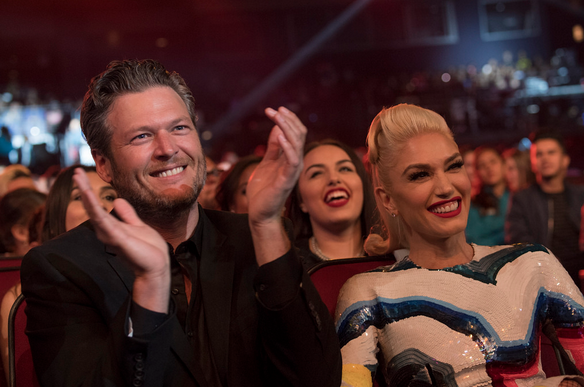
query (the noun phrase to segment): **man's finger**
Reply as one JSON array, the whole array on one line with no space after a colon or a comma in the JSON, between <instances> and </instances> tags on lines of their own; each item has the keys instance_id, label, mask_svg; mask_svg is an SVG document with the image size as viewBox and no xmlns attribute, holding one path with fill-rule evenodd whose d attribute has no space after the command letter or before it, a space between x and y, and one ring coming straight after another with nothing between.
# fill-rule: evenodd
<instances>
[{"instance_id":1,"label":"man's finger","mask_svg":"<svg viewBox=\"0 0 584 387\"><path fill-rule=\"evenodd\" d=\"M80 168L76 168L74 173L73 178L79 189L81 194L81 197L84 207L92 221L97 221L103 218L103 215L107 213L105 211L92 190L87 176L84 170Z\"/></svg>"},{"instance_id":2,"label":"man's finger","mask_svg":"<svg viewBox=\"0 0 584 387\"><path fill-rule=\"evenodd\" d=\"M288 141L284 134L280 134L278 137L278 142L286 157L288 164L295 167L299 164L300 160L297 149Z\"/></svg>"},{"instance_id":3,"label":"man's finger","mask_svg":"<svg viewBox=\"0 0 584 387\"><path fill-rule=\"evenodd\" d=\"M135 210L129 202L122 198L119 198L114 201L114 208L118 216L126 223L133 225L140 225L144 224L138 216Z\"/></svg>"},{"instance_id":4,"label":"man's finger","mask_svg":"<svg viewBox=\"0 0 584 387\"><path fill-rule=\"evenodd\" d=\"M273 160L277 159L280 155L280 143L278 137L283 134L282 130L278 126L274 126L271 131L268 140L266 152L264 156L264 160Z\"/></svg>"}]
</instances>

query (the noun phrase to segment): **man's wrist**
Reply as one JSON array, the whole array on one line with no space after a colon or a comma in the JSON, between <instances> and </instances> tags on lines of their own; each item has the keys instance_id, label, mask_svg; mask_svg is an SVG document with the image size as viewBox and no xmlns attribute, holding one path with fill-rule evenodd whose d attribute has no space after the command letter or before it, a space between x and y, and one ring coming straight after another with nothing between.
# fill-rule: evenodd
<instances>
[{"instance_id":1,"label":"man's wrist","mask_svg":"<svg viewBox=\"0 0 584 387\"><path fill-rule=\"evenodd\" d=\"M170 275L166 276L148 277L137 276L135 279L133 286L132 300L144 309L160 313L168 313L170 282Z\"/></svg>"},{"instance_id":2,"label":"man's wrist","mask_svg":"<svg viewBox=\"0 0 584 387\"><path fill-rule=\"evenodd\" d=\"M260 266L266 263L271 262L283 255L291 249L291 243L285 230L281 218L276 219L278 220L273 220L261 222L254 222L250 220L250 228L255 249L257 262Z\"/></svg>"}]
</instances>

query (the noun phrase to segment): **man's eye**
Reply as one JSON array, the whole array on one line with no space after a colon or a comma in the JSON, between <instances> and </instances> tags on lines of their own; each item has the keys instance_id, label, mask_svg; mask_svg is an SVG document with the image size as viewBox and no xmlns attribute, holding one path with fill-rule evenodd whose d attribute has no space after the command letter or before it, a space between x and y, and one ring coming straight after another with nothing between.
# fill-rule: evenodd
<instances>
[{"instance_id":1,"label":"man's eye","mask_svg":"<svg viewBox=\"0 0 584 387\"><path fill-rule=\"evenodd\" d=\"M145 133L141 134L140 134L136 136L132 139L132 141L134 140L138 140L143 139L147 137L147 134Z\"/></svg>"}]
</instances>

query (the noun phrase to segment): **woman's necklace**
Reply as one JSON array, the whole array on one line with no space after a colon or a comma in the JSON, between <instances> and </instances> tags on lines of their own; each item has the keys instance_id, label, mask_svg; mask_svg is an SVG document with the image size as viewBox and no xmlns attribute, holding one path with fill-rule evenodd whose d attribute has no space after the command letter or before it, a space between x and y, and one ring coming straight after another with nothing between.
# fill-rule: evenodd
<instances>
[{"instance_id":1,"label":"woman's necklace","mask_svg":"<svg viewBox=\"0 0 584 387\"><path fill-rule=\"evenodd\" d=\"M315 255L316 255L322 260L327 261L332 259L324 254L317 244L316 238L313 235L309 240L310 246ZM361 250L358 256L360 257L365 255L364 249L362 247Z\"/></svg>"}]
</instances>

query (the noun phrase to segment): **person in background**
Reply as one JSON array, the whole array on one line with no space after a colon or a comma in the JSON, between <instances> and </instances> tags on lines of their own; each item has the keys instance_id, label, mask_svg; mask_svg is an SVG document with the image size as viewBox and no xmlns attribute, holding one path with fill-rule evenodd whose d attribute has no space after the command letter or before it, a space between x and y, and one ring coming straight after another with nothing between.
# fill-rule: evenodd
<instances>
[{"instance_id":1,"label":"person in background","mask_svg":"<svg viewBox=\"0 0 584 387\"><path fill-rule=\"evenodd\" d=\"M487 147L480 147L475 150L475 168L480 185L479 192L472 198L468 218L466 233L467 241L474 243L486 245L500 245L504 243L504 229L505 219L509 198L509 192L506 186L504 164L503 159L499 153L495 149Z\"/></svg>"},{"instance_id":2,"label":"person in background","mask_svg":"<svg viewBox=\"0 0 584 387\"><path fill-rule=\"evenodd\" d=\"M461 152L465 166L466 171L468 176L471 183L471 196L475 196L479 192L480 188L480 182L476 172L475 165L475 153L473 148L466 146L461 147Z\"/></svg>"},{"instance_id":3,"label":"person in background","mask_svg":"<svg viewBox=\"0 0 584 387\"><path fill-rule=\"evenodd\" d=\"M42 206L46 200L46 195L35 190L27 188L21 188L10 192L0 199L0 240L4 249L2 252L5 256L23 256L29 251L30 245L28 227L30 219L38 207Z\"/></svg>"},{"instance_id":4,"label":"person in background","mask_svg":"<svg viewBox=\"0 0 584 387\"><path fill-rule=\"evenodd\" d=\"M217 188L216 199L221 210L236 213L243 214L248 212L247 184L252 174L263 158L253 155L249 155L242 158L229 169L223 176Z\"/></svg>"},{"instance_id":5,"label":"person in background","mask_svg":"<svg viewBox=\"0 0 584 387\"><path fill-rule=\"evenodd\" d=\"M10 130L5 126L0 127L0 166L3 165L5 166L10 164L9 154L13 149L11 138Z\"/></svg>"},{"instance_id":6,"label":"person in background","mask_svg":"<svg viewBox=\"0 0 584 387\"><path fill-rule=\"evenodd\" d=\"M14 164L6 167L0 174L0 198L9 192L13 191L20 188L27 188L36 190L36 186L32 177L31 171L25 166L18 164Z\"/></svg>"},{"instance_id":7,"label":"person in background","mask_svg":"<svg viewBox=\"0 0 584 387\"><path fill-rule=\"evenodd\" d=\"M515 148L511 148L504 151L502 155L505 165L505 178L508 190L512 193L525 189L535 182L535 176L531 169L530 162L529 153Z\"/></svg>"},{"instance_id":8,"label":"person in background","mask_svg":"<svg viewBox=\"0 0 584 387\"><path fill-rule=\"evenodd\" d=\"M110 212L113 208L113 202L118 196L115 190L112 186L101 179L93 166L73 165L61 171L57 176L49 192L45 205L45 214L42 227L41 238L41 243L50 240L68 231L89 219L89 216L86 211L81 200L81 193L78 185L74 182L73 177L76 168L80 168L86 172L92 190L100 201L105 211Z\"/></svg>"},{"instance_id":9,"label":"person in background","mask_svg":"<svg viewBox=\"0 0 584 387\"><path fill-rule=\"evenodd\" d=\"M505 231L505 238L507 243L520 243L524 242L545 244L550 247L572 277L575 282L579 283L579 271L584 268L584 254L579 248L578 242L581 231L581 208L584 204L584 186L571 184L566 181L566 176L570 161L563 138L555 131L543 130L535 134L530 151L531 166L536 178L536 182L526 189L513 195L506 220Z\"/></svg>"},{"instance_id":10,"label":"person in background","mask_svg":"<svg viewBox=\"0 0 584 387\"><path fill-rule=\"evenodd\" d=\"M216 163L209 157L205 155L206 165L206 177L205 184L202 189L197 200L202 207L206 209L217 210L221 209L218 202L216 198L217 188L223 171L217 168Z\"/></svg>"},{"instance_id":11,"label":"person in background","mask_svg":"<svg viewBox=\"0 0 584 387\"><path fill-rule=\"evenodd\" d=\"M471 187L460 152L444 119L437 113L417 106L402 104L381 111L372 122L367 139L372 170L381 184L374 190L382 211L387 213L381 219L398 218L404 232L402 237L409 242L410 255L395 264L354 276L346 282L340 293L335 315L343 360L343 386L371 386L372 375L381 371L388 386L439 386L454 385L477 386L581 386L584 378L576 376L546 377L541 369L540 352L541 325L548 319L557 327L563 327L560 337L580 368L584 366L583 338L578 334L584 327L584 297L549 250L540 245L497 246L493 247L467 244L464 233L470 202Z\"/></svg>"},{"instance_id":12,"label":"person in background","mask_svg":"<svg viewBox=\"0 0 584 387\"><path fill-rule=\"evenodd\" d=\"M292 192L290 200L288 214L294 225L296 240L295 244L300 250L300 255L307 270L321 262L329 260L365 256L363 242L372 224L375 210L375 203L371 183L362 162L352 149L339 141L330 139L309 144L304 151L304 166L296 187Z\"/></svg>"},{"instance_id":13,"label":"person in background","mask_svg":"<svg viewBox=\"0 0 584 387\"><path fill-rule=\"evenodd\" d=\"M31 247L35 247L68 231L86 221L89 217L82 204L80 189L73 180L73 175L76 168L81 168L86 172L93 192L100 200L104 210L108 212L113 209L113 202L117 198L117 194L110 184L106 183L97 175L95 167L74 165L61 171L55 180L47 196L44 206L39 207L31 218L28 226L30 243ZM19 282L3 296L0 308L0 329L1 335L0 344L2 361L4 365L4 369L8 369L8 343L7 338L8 332L7 323L10 310L12 305L21 292L21 286Z\"/></svg>"}]
</instances>

